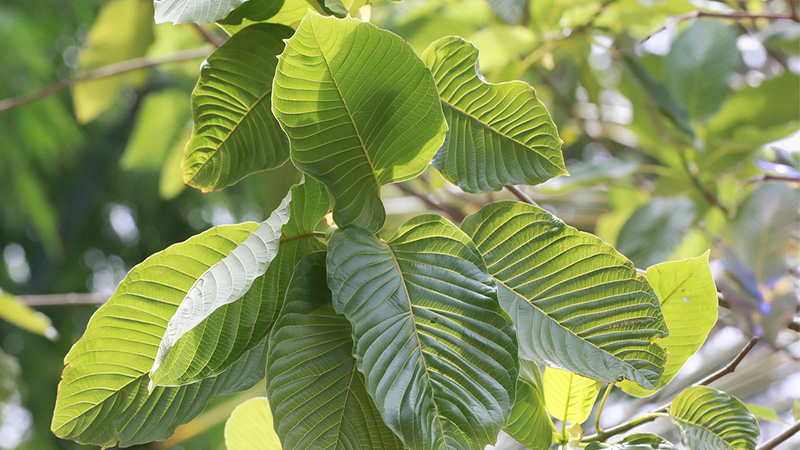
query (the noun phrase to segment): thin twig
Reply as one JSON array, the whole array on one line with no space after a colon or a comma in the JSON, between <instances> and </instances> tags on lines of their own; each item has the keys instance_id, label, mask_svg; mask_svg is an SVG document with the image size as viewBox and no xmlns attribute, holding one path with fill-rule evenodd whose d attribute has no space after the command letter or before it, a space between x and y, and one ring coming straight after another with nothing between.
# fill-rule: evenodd
<instances>
[{"instance_id":1,"label":"thin twig","mask_svg":"<svg viewBox=\"0 0 800 450\"><path fill-rule=\"evenodd\" d=\"M194 23L192 23L193 28L200 34L202 38L211 44L218 48L227 40L221 37L214 33L206 29L201 25Z\"/></svg>"},{"instance_id":2,"label":"thin twig","mask_svg":"<svg viewBox=\"0 0 800 450\"><path fill-rule=\"evenodd\" d=\"M749 340L747 344L731 362L721 369L705 378L694 385L699 386L706 386L728 374L734 372L737 366L750 351L759 341L762 337L758 336L754 336Z\"/></svg>"},{"instance_id":3,"label":"thin twig","mask_svg":"<svg viewBox=\"0 0 800 450\"><path fill-rule=\"evenodd\" d=\"M106 302L109 297L108 295L85 293L68 293L66 294L38 295L29 295L17 296L17 298L30 306L36 307L43 306L70 305L82 305L101 304Z\"/></svg>"},{"instance_id":4,"label":"thin twig","mask_svg":"<svg viewBox=\"0 0 800 450\"><path fill-rule=\"evenodd\" d=\"M685 20L704 17L740 20L746 20L764 18L764 19L777 20L783 19L790 20L800 23L800 19L794 13L790 15L770 13L752 13L741 11L736 11L728 13L723 13L698 10L680 15L669 21L648 35L639 42L640 45L643 44L653 36L663 31L669 27ZM794 1L789 0L790 4Z\"/></svg>"},{"instance_id":5,"label":"thin twig","mask_svg":"<svg viewBox=\"0 0 800 450\"><path fill-rule=\"evenodd\" d=\"M776 436L762 445L756 448L758 450L771 450L775 448L780 444L799 432L800 432L800 421L796 422L790 427L780 434Z\"/></svg>"},{"instance_id":6,"label":"thin twig","mask_svg":"<svg viewBox=\"0 0 800 450\"><path fill-rule=\"evenodd\" d=\"M791 183L800 183L800 175L781 175L769 173L762 173L746 179L741 182L742 185L745 185L759 182L770 181L779 181Z\"/></svg>"},{"instance_id":7,"label":"thin twig","mask_svg":"<svg viewBox=\"0 0 800 450\"><path fill-rule=\"evenodd\" d=\"M611 382L608 386L603 396L598 408L595 419L595 427L597 433L601 433L602 429L600 426L600 420L603 409L608 397L616 382Z\"/></svg>"},{"instance_id":8,"label":"thin twig","mask_svg":"<svg viewBox=\"0 0 800 450\"><path fill-rule=\"evenodd\" d=\"M172 63L204 58L210 53L210 49L205 47L177 52L169 55L138 58L102 67L76 76L70 79L54 83L34 92L6 99L0 101L0 112L7 111L38 100L67 89L75 84L112 76L136 70L148 68L168 63Z\"/></svg>"},{"instance_id":9,"label":"thin twig","mask_svg":"<svg viewBox=\"0 0 800 450\"><path fill-rule=\"evenodd\" d=\"M537 203L525 193L514 185L505 185L504 187L520 201L534 206L539 207Z\"/></svg>"},{"instance_id":10,"label":"thin twig","mask_svg":"<svg viewBox=\"0 0 800 450\"><path fill-rule=\"evenodd\" d=\"M430 207L441 211L448 215L452 219L460 223L465 218L465 214L461 210L457 208L442 202L428 195L421 193L404 183L394 184L403 192L417 198Z\"/></svg>"}]
</instances>

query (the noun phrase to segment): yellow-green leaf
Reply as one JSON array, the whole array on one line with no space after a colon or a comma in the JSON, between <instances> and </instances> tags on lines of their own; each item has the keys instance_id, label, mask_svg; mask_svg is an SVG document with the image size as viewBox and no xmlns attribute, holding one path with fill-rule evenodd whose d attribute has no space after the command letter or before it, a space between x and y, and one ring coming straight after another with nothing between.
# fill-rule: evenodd
<instances>
[{"instance_id":1,"label":"yellow-green leaf","mask_svg":"<svg viewBox=\"0 0 800 450\"><path fill-rule=\"evenodd\" d=\"M600 382L564 370L547 367L543 375L543 389L546 408L551 415L557 419L572 424L581 424L589 417L601 387Z\"/></svg>"},{"instance_id":2,"label":"yellow-green leaf","mask_svg":"<svg viewBox=\"0 0 800 450\"><path fill-rule=\"evenodd\" d=\"M225 424L224 437L227 450L282 450L280 441L274 430L272 413L267 398L257 397L248 400L237 406Z\"/></svg>"},{"instance_id":3,"label":"yellow-green leaf","mask_svg":"<svg viewBox=\"0 0 800 450\"><path fill-rule=\"evenodd\" d=\"M30 332L44 336L51 340L57 338L58 334L49 318L41 312L36 311L14 296L4 293L0 291L0 318L18 327Z\"/></svg>"}]
</instances>

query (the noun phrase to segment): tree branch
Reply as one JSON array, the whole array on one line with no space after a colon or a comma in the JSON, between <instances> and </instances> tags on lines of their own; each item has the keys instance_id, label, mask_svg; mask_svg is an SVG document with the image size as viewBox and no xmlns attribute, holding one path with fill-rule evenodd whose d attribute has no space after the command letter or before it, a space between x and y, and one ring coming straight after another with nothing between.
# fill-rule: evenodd
<instances>
[{"instance_id":1,"label":"tree branch","mask_svg":"<svg viewBox=\"0 0 800 450\"><path fill-rule=\"evenodd\" d=\"M210 49L205 47L177 52L169 55L138 58L102 67L76 76L70 79L51 84L37 91L8 99L0 100L0 112L7 111L38 100L67 89L76 84L116 75L136 70L157 66L162 64L179 62L204 58L210 53Z\"/></svg>"},{"instance_id":2,"label":"tree branch","mask_svg":"<svg viewBox=\"0 0 800 450\"><path fill-rule=\"evenodd\" d=\"M759 336L755 336L750 339L746 345L733 360L724 367L695 384L695 386L706 386L728 374L734 372L737 366L750 351L759 341L762 338Z\"/></svg>"},{"instance_id":3,"label":"tree branch","mask_svg":"<svg viewBox=\"0 0 800 450\"><path fill-rule=\"evenodd\" d=\"M29 295L17 296L17 298L30 306L36 307L43 306L70 305L79 305L102 304L108 300L108 295L85 293L69 293L65 294L39 295Z\"/></svg>"},{"instance_id":4,"label":"tree branch","mask_svg":"<svg viewBox=\"0 0 800 450\"><path fill-rule=\"evenodd\" d=\"M762 173L749 178L748 178L740 183L744 185L760 182L769 181L780 181L790 183L800 183L800 175L781 175L769 173Z\"/></svg>"},{"instance_id":5,"label":"tree branch","mask_svg":"<svg viewBox=\"0 0 800 450\"><path fill-rule=\"evenodd\" d=\"M447 204L443 203L436 199L428 195L422 194L406 184L402 183L395 184L395 186L403 192L417 198L430 207L443 212L448 215L452 219L460 223L465 218L465 214L459 209Z\"/></svg>"},{"instance_id":6,"label":"tree branch","mask_svg":"<svg viewBox=\"0 0 800 450\"><path fill-rule=\"evenodd\" d=\"M788 0L792 9L792 14L788 15L771 13L751 13L744 11L736 11L728 13L722 13L698 10L690 12L680 15L669 21L644 38L638 44L643 45L647 40L671 26L688 19L705 17L738 20L746 20L763 18L773 20L782 20L780 19L791 20L800 23L800 19L794 11L793 0Z\"/></svg>"},{"instance_id":7,"label":"tree branch","mask_svg":"<svg viewBox=\"0 0 800 450\"><path fill-rule=\"evenodd\" d=\"M800 432L800 420L780 434L776 436L772 439L768 441L761 446L757 447L757 450L771 450L775 448L780 444L799 432Z\"/></svg>"},{"instance_id":8,"label":"tree branch","mask_svg":"<svg viewBox=\"0 0 800 450\"><path fill-rule=\"evenodd\" d=\"M202 38L217 48L221 46L226 40L226 39L220 37L216 34L206 29L201 25L195 23L191 23L193 27Z\"/></svg>"},{"instance_id":9,"label":"tree branch","mask_svg":"<svg viewBox=\"0 0 800 450\"><path fill-rule=\"evenodd\" d=\"M513 185L506 185L503 187L516 197L519 201L538 207L540 207L536 202L525 193L517 187Z\"/></svg>"}]
</instances>

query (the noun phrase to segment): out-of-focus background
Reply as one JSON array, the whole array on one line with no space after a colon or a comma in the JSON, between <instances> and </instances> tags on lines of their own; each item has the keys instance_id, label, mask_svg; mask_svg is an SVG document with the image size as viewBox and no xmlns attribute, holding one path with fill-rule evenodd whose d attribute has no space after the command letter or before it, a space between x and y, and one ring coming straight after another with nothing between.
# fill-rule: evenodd
<instances>
[{"instance_id":1,"label":"out-of-focus background","mask_svg":"<svg viewBox=\"0 0 800 450\"><path fill-rule=\"evenodd\" d=\"M367 13L373 22L404 37L420 55L434 39L457 34L477 44L483 74L491 83L520 79L534 86L558 126L570 175L526 190L540 204L574 227L594 233L616 246L641 269L666 260L697 256L710 249L715 278L723 299L720 321L702 350L690 360L677 379L652 398L634 399L614 391L602 419L607 427L671 398L676 392L728 362L753 334L765 337L735 373L714 384L753 406L767 439L800 416L800 325L798 321L800 173L800 27L789 1L530 0L529 4L503 0L380 0ZM49 430L64 355L81 335L90 316L133 266L149 255L215 225L264 219L299 177L291 166L255 175L220 193L204 194L184 186L179 164L191 129L190 97L202 58L162 64L110 78L80 84L21 106L1 100L27 94L99 68L131 60L148 63L211 52L210 37L225 38L216 26L154 25L152 2L139 0L82 1L34 0L15 2L0 1L0 301L0 449L76 449L82 446L55 438ZM509 196L504 193L477 196L461 193L431 169L413 181L384 188L389 233L412 214L430 210L458 220L487 202ZM251 391L214 400L201 416L179 429L171 439L140 448L212 450L223 449L222 425L233 407L245 397L260 394L262 385ZM778 15L787 19L699 17L695 10L721 15ZM665 419L647 426L676 440L674 428ZM287 0L284 8L305 9L305 3ZM521 448L503 439L502 448Z\"/></svg>"}]
</instances>

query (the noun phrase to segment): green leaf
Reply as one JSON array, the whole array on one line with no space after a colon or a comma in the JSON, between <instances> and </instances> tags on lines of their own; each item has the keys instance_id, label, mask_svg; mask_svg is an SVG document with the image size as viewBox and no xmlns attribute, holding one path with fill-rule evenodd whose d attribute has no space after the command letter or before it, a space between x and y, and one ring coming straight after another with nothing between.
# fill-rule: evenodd
<instances>
[{"instance_id":1,"label":"green leaf","mask_svg":"<svg viewBox=\"0 0 800 450\"><path fill-rule=\"evenodd\" d=\"M238 405L226 422L224 432L226 450L282 450L280 441L273 427L273 419L267 398L257 397L248 400Z\"/></svg>"},{"instance_id":2,"label":"green leaf","mask_svg":"<svg viewBox=\"0 0 800 450\"><path fill-rule=\"evenodd\" d=\"M617 444L610 444L593 442L586 446L585 450L677 450L673 444L654 434L633 434L625 438Z\"/></svg>"},{"instance_id":3,"label":"green leaf","mask_svg":"<svg viewBox=\"0 0 800 450\"><path fill-rule=\"evenodd\" d=\"M12 397L17 391L20 385L21 377L21 368L18 359L6 353L0 349L0 405Z\"/></svg>"},{"instance_id":4,"label":"green leaf","mask_svg":"<svg viewBox=\"0 0 800 450\"><path fill-rule=\"evenodd\" d=\"M495 442L508 417L513 401L517 370L516 349L512 322L497 303L494 285L477 250L467 236L451 223L438 216L423 215L410 220L387 243L362 228L339 229L331 238L327 262L329 283L336 312L345 315L352 325L359 370L365 375L367 390L375 401L385 423L399 436L406 448L415 450L464 449L480 448Z\"/></svg>"},{"instance_id":5,"label":"green leaf","mask_svg":"<svg viewBox=\"0 0 800 450\"><path fill-rule=\"evenodd\" d=\"M747 410L754 415L757 419L761 420L765 420L777 422L786 424L787 423L779 418L776 411L774 409L759 405L755 404L746 404Z\"/></svg>"},{"instance_id":6,"label":"green leaf","mask_svg":"<svg viewBox=\"0 0 800 450\"><path fill-rule=\"evenodd\" d=\"M602 384L597 381L570 372L548 366L543 373L543 387L545 403L548 412L557 419L572 424L582 424L590 415Z\"/></svg>"},{"instance_id":7,"label":"green leaf","mask_svg":"<svg viewBox=\"0 0 800 450\"><path fill-rule=\"evenodd\" d=\"M277 64L276 56L284 50L283 40L293 35L291 28L273 24L255 24L235 34L207 58L201 69L200 78L192 96L194 128L192 137L186 147L183 164L184 182L205 192L219 190L231 185L252 173L281 166L289 158L289 142L271 111L272 82Z\"/></svg>"},{"instance_id":8,"label":"green leaf","mask_svg":"<svg viewBox=\"0 0 800 450\"><path fill-rule=\"evenodd\" d=\"M326 284L325 253L319 252L305 257L296 267L287 291L285 303L270 339L267 372L267 390L278 426L276 428L285 448L328 448L403 449L402 445L390 429L384 424L376 407L366 388L364 377L358 370L353 351L352 329L347 319L335 312L331 300L331 293Z\"/></svg>"},{"instance_id":9,"label":"green leaf","mask_svg":"<svg viewBox=\"0 0 800 450\"><path fill-rule=\"evenodd\" d=\"M534 89L524 82L517 81L492 85L484 80L478 68L478 50L473 44L457 37L446 37L435 42L425 51L423 58L433 74L437 84L447 122L450 128L447 138L433 159L433 165L442 172L443 176L466 191L476 193L500 190L505 184L538 184L558 175L567 174L560 148L561 140L547 110L537 98Z\"/></svg>"},{"instance_id":10,"label":"green leaf","mask_svg":"<svg viewBox=\"0 0 800 450\"><path fill-rule=\"evenodd\" d=\"M516 396L505 431L518 442L531 450L544 450L549 449L552 442L554 427L545 407L545 402L542 391L543 382L539 369L535 362L520 358L520 368L516 386Z\"/></svg>"},{"instance_id":11,"label":"green leaf","mask_svg":"<svg viewBox=\"0 0 800 450\"><path fill-rule=\"evenodd\" d=\"M669 328L669 336L654 341L666 349L668 354L665 368L657 388L661 388L671 381L691 355L701 347L717 320L718 301L716 288L708 261L710 250L703 255L695 258L658 264L648 268L645 277L655 291L661 303L661 309ZM631 395L644 396L652 394L654 390L646 390L632 383L626 381L617 385Z\"/></svg>"},{"instance_id":12,"label":"green leaf","mask_svg":"<svg viewBox=\"0 0 800 450\"><path fill-rule=\"evenodd\" d=\"M78 71L83 72L144 56L154 39L152 20L153 7L151 3L139 0L112 0L104 5L90 30L85 47L81 50L78 60ZM135 71L123 74L90 81L76 83L72 89L75 112L79 122L86 123L93 121L109 108L114 105L121 87L125 85L138 85L145 81L145 71Z\"/></svg>"},{"instance_id":13,"label":"green leaf","mask_svg":"<svg viewBox=\"0 0 800 450\"><path fill-rule=\"evenodd\" d=\"M231 30L239 31L247 25L258 22L264 22L275 16L284 6L286 0L247 0L223 19L217 21L226 31Z\"/></svg>"},{"instance_id":14,"label":"green leaf","mask_svg":"<svg viewBox=\"0 0 800 450\"><path fill-rule=\"evenodd\" d=\"M695 133L691 124L686 107L675 99L665 85L658 80L638 61L633 57L629 55L623 55L621 59L623 65L644 90L659 109L663 113L669 118L683 131L689 136L694 137Z\"/></svg>"},{"instance_id":15,"label":"green leaf","mask_svg":"<svg viewBox=\"0 0 800 450\"><path fill-rule=\"evenodd\" d=\"M179 143L182 148L186 142L178 142L190 118L188 96L182 89L170 89L148 94L142 102L132 131L119 165L125 170L152 171L157 171L161 169L170 151Z\"/></svg>"},{"instance_id":16,"label":"green leaf","mask_svg":"<svg viewBox=\"0 0 800 450\"><path fill-rule=\"evenodd\" d=\"M201 24L210 23L224 18L247 0L155 0L155 23L159 23L171 22L175 24L188 23L194 23Z\"/></svg>"},{"instance_id":17,"label":"green leaf","mask_svg":"<svg viewBox=\"0 0 800 450\"><path fill-rule=\"evenodd\" d=\"M339 226L356 225L374 232L383 226L386 214L378 192L382 185L415 177L423 171L444 138L446 126L432 76L410 46L396 35L352 18L337 19L308 12L280 58L273 91L273 110L290 138L292 160L299 169L324 183L335 200L334 219Z\"/></svg>"},{"instance_id":18,"label":"green leaf","mask_svg":"<svg viewBox=\"0 0 800 450\"><path fill-rule=\"evenodd\" d=\"M168 437L177 425L188 422L199 413L211 397L248 388L263 377L267 346L262 345L250 351L220 376L206 379L200 382L173 388L158 387L148 394L148 375L169 319L198 277L224 257L257 228L255 222L213 228L154 255L132 269L111 297L92 317L83 336L67 354L53 417L52 430L58 437L101 446L129 446Z\"/></svg>"},{"instance_id":19,"label":"green leaf","mask_svg":"<svg viewBox=\"0 0 800 450\"><path fill-rule=\"evenodd\" d=\"M723 392L703 386L696 386L684 390L672 402L670 408L670 416L680 432L683 445L692 450L755 450L760 434L757 421L741 401Z\"/></svg>"},{"instance_id":20,"label":"green leaf","mask_svg":"<svg viewBox=\"0 0 800 450\"><path fill-rule=\"evenodd\" d=\"M668 86L677 99L685 105L691 119L704 119L715 113L723 103L729 89L728 82L739 64L739 53L736 42L736 35L730 27L716 20L700 20L687 27L673 43L670 51L664 61L664 74Z\"/></svg>"},{"instance_id":21,"label":"green leaf","mask_svg":"<svg viewBox=\"0 0 800 450\"><path fill-rule=\"evenodd\" d=\"M0 291L0 319L4 320L22 329L49 338L47 339L54 340L58 337L58 333L52 325L51 320L44 314L33 309L19 299L13 296Z\"/></svg>"},{"instance_id":22,"label":"green leaf","mask_svg":"<svg viewBox=\"0 0 800 450\"><path fill-rule=\"evenodd\" d=\"M689 198L681 196L673 197L655 197L647 204L637 209L627 221L620 231L617 240L617 249L626 256L638 267L646 267L665 261L679 245L690 228L694 220L696 212L694 204Z\"/></svg>"},{"instance_id":23,"label":"green leaf","mask_svg":"<svg viewBox=\"0 0 800 450\"><path fill-rule=\"evenodd\" d=\"M598 380L608 382L627 378L646 388L652 388L658 384L664 367L666 356L665 350L652 342L655 338L666 335L667 329L656 295L646 281L638 280L633 265L610 246L594 236L569 227L548 212L531 205L505 201L490 204L465 219L461 227L473 240L484 257L490 273L498 283L498 297L502 306L510 314L516 325L520 358L535 360Z\"/></svg>"},{"instance_id":24,"label":"green leaf","mask_svg":"<svg viewBox=\"0 0 800 450\"><path fill-rule=\"evenodd\" d=\"M320 183L310 179L293 187L282 206L247 239L222 260L202 275L182 303L170 322L175 321L176 334L164 336L151 376L154 385L172 386L190 383L220 373L236 361L245 352L263 341L274 324L283 303L284 294L295 265L304 255L324 248L324 244L314 236L314 228L327 211L329 205L327 193ZM265 254L259 236L264 237L265 233L273 236L266 240L268 248ZM242 261L247 277L241 279ZM232 275L234 283L229 285L224 282ZM188 311L184 317L180 317L181 311ZM213 286L225 286L217 291ZM172 344L172 349L162 351Z\"/></svg>"},{"instance_id":25,"label":"green leaf","mask_svg":"<svg viewBox=\"0 0 800 450\"><path fill-rule=\"evenodd\" d=\"M516 25L522 17L527 0L487 0L495 14L504 20L507 24Z\"/></svg>"}]
</instances>

